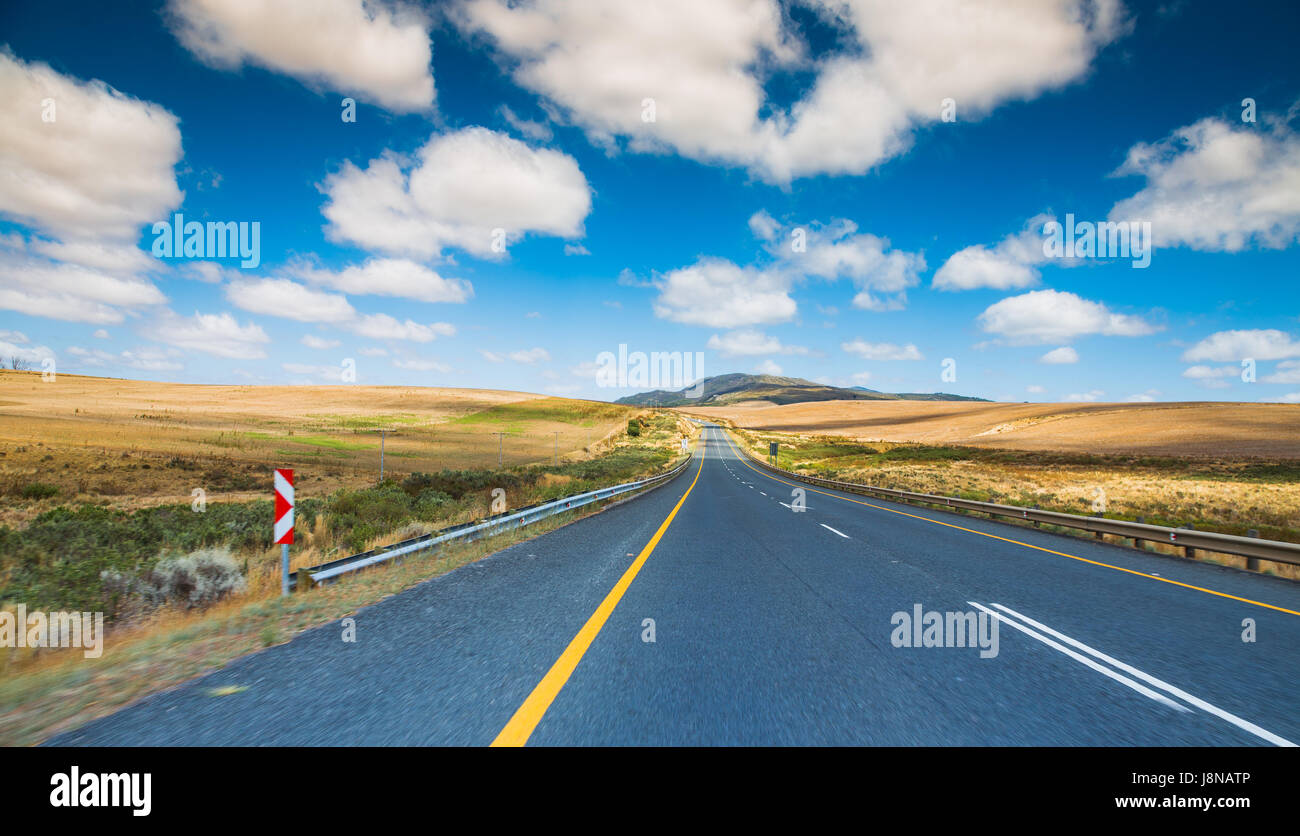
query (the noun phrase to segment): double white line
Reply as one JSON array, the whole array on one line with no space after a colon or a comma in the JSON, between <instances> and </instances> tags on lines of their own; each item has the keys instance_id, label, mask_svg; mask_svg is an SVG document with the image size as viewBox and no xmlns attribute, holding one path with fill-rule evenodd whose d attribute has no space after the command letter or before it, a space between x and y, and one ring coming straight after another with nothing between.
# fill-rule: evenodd
<instances>
[{"instance_id":1,"label":"double white line","mask_svg":"<svg viewBox=\"0 0 1300 836\"><path fill-rule=\"evenodd\" d=\"M1276 746L1293 747L1297 744L1196 697L1174 686L1116 659L1001 604L992 604L1001 613L975 602L967 603L1042 643L1154 700L1181 712L1189 712L1190 709L1170 697L1174 697L1230 723ZM1093 660L1100 660L1115 669L1108 668ZM1160 693L1147 685L1164 692Z\"/></svg>"}]
</instances>

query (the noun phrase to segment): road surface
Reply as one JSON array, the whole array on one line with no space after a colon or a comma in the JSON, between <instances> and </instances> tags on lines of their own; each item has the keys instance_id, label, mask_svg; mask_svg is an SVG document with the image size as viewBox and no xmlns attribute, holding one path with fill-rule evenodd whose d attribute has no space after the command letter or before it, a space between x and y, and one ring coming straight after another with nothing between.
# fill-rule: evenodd
<instances>
[{"instance_id":1,"label":"road surface","mask_svg":"<svg viewBox=\"0 0 1300 836\"><path fill-rule=\"evenodd\" d=\"M426 582L355 614L356 641L348 644L337 621L52 739L55 745L817 745L1287 745L1300 739L1295 687L1300 680L1300 584L999 523L807 487L801 512L795 487L748 464L718 427L708 427L689 470L661 489ZM899 613L911 614L921 612L972 613L998 625L997 647L897 647ZM238 695L212 697L212 688L246 686ZM1255 641L1242 640L1252 621Z\"/></svg>"}]
</instances>

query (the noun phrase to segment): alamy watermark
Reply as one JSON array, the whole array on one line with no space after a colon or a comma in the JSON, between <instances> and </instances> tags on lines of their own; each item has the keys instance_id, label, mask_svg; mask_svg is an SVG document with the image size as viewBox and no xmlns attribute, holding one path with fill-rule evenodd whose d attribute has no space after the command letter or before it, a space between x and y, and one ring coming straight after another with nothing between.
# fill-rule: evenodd
<instances>
[{"instance_id":1,"label":"alamy watermark","mask_svg":"<svg viewBox=\"0 0 1300 836\"><path fill-rule=\"evenodd\" d=\"M619 344L617 353L606 351L596 355L596 386L603 388L667 389L672 390L685 389L684 397L695 399L703 395L703 352L628 352L627 344Z\"/></svg>"},{"instance_id":2,"label":"alamy watermark","mask_svg":"<svg viewBox=\"0 0 1300 836\"><path fill-rule=\"evenodd\" d=\"M83 648L85 658L99 658L103 651L104 629L104 614L100 612L52 612L34 611L29 613L25 605L19 604L14 612L0 610L0 647L17 648L29 647L34 648Z\"/></svg>"},{"instance_id":3,"label":"alamy watermark","mask_svg":"<svg viewBox=\"0 0 1300 836\"><path fill-rule=\"evenodd\" d=\"M174 213L172 221L156 222L152 228L155 239L152 246L152 254L158 258L184 258L205 259L240 258L240 268L256 268L260 263L260 222L185 222L183 213Z\"/></svg>"},{"instance_id":4,"label":"alamy watermark","mask_svg":"<svg viewBox=\"0 0 1300 836\"><path fill-rule=\"evenodd\" d=\"M1076 222L1074 214L1066 214L1064 224L1054 219L1045 223L1043 229L1044 238L1042 250L1046 258L1092 258L1105 259L1132 258L1132 268L1139 269L1150 266L1152 251L1151 221L1120 222L1106 221L1098 222L1082 221Z\"/></svg>"},{"instance_id":5,"label":"alamy watermark","mask_svg":"<svg viewBox=\"0 0 1300 836\"><path fill-rule=\"evenodd\" d=\"M894 627L890 637L892 645L897 648L954 648L980 647L980 658L995 658L999 651L999 626L997 618L986 612L951 612L923 611L923 605L916 603L911 613L902 610L892 614L891 623Z\"/></svg>"}]
</instances>

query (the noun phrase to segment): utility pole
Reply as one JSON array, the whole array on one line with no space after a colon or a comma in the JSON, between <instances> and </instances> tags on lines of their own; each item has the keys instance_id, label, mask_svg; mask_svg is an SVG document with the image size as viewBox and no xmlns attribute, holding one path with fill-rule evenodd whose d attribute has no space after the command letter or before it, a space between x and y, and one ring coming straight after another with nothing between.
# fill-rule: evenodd
<instances>
[{"instance_id":1,"label":"utility pole","mask_svg":"<svg viewBox=\"0 0 1300 836\"><path fill-rule=\"evenodd\" d=\"M553 433L555 437L553 450L554 460L555 465L558 466L558 430Z\"/></svg>"},{"instance_id":2,"label":"utility pole","mask_svg":"<svg viewBox=\"0 0 1300 836\"><path fill-rule=\"evenodd\" d=\"M498 470L502 469L502 441L504 433L500 431L496 433L499 439L498 462Z\"/></svg>"}]
</instances>

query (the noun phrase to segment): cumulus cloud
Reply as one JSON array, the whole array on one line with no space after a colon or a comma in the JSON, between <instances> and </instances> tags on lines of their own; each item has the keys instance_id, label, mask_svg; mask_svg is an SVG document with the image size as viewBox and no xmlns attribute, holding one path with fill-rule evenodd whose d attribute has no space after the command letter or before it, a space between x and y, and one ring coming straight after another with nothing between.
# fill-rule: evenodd
<instances>
[{"instance_id":1,"label":"cumulus cloud","mask_svg":"<svg viewBox=\"0 0 1300 836\"><path fill-rule=\"evenodd\" d=\"M168 20L176 37L192 53L213 67L235 70L248 63L290 76L313 87L356 95L397 113L431 109L435 95L431 68L430 22L411 6L364 0L170 0Z\"/></svg>"},{"instance_id":2,"label":"cumulus cloud","mask_svg":"<svg viewBox=\"0 0 1300 836\"><path fill-rule=\"evenodd\" d=\"M441 322L422 324L409 319L401 321L387 314L378 313L362 316L345 326L357 335L370 338L408 341L424 343L433 341L440 336L453 336L456 332L455 327L449 323Z\"/></svg>"},{"instance_id":3,"label":"cumulus cloud","mask_svg":"<svg viewBox=\"0 0 1300 836\"><path fill-rule=\"evenodd\" d=\"M30 118L0 119L0 213L49 235L63 240L130 243L144 224L158 219L182 201L173 170L181 155L181 138L177 118L161 106L132 98L99 81L85 82L59 74L44 64L28 63L0 50L0 85L11 112L31 114ZM47 122L40 118L46 98L54 100L54 122Z\"/></svg>"},{"instance_id":4,"label":"cumulus cloud","mask_svg":"<svg viewBox=\"0 0 1300 836\"><path fill-rule=\"evenodd\" d=\"M776 376L780 376L784 373L782 367L770 358L762 361L754 368L754 373Z\"/></svg>"},{"instance_id":5,"label":"cumulus cloud","mask_svg":"<svg viewBox=\"0 0 1300 836\"><path fill-rule=\"evenodd\" d=\"M322 188L328 199L322 211L329 222L326 231L331 240L351 243L370 250L429 258L439 256L445 247L454 247L481 257L494 257L495 230L504 230L506 241L515 241L530 233L570 238L580 236L591 205L591 189L573 157L554 150L535 149L502 133L474 127L432 137L410 163L389 152L370 162L364 170L347 161L340 170L328 176Z\"/></svg>"},{"instance_id":6,"label":"cumulus cloud","mask_svg":"<svg viewBox=\"0 0 1300 836\"><path fill-rule=\"evenodd\" d=\"M473 288L470 282L461 279L444 277L428 267L405 259L373 258L360 265L350 266L339 271L334 271L305 267L292 268L287 272L305 280L353 295L375 295L397 297L432 303L463 303L473 296Z\"/></svg>"},{"instance_id":7,"label":"cumulus cloud","mask_svg":"<svg viewBox=\"0 0 1300 836\"><path fill-rule=\"evenodd\" d=\"M1076 350L1068 346L1057 348L1046 353L1039 358L1039 362L1046 364L1073 364L1079 362L1079 356Z\"/></svg>"},{"instance_id":8,"label":"cumulus cloud","mask_svg":"<svg viewBox=\"0 0 1300 836\"><path fill-rule=\"evenodd\" d=\"M1198 342L1183 353L1182 359L1187 362L1238 362L1243 359L1274 360L1300 356L1300 344L1285 332L1274 329L1251 329L1247 330L1231 330L1216 332Z\"/></svg>"},{"instance_id":9,"label":"cumulus cloud","mask_svg":"<svg viewBox=\"0 0 1300 836\"><path fill-rule=\"evenodd\" d=\"M230 313L210 314L195 313L192 317L182 317L169 311L165 315L142 327L141 332L150 339L188 351L235 359L259 359L266 356L262 347L271 340L260 326L250 322L241 326Z\"/></svg>"},{"instance_id":10,"label":"cumulus cloud","mask_svg":"<svg viewBox=\"0 0 1300 836\"><path fill-rule=\"evenodd\" d=\"M691 158L745 166L765 179L782 182L816 173L859 174L907 148L917 127L939 120L942 99L955 98L961 119L976 119L1005 101L1029 99L1083 77L1098 50L1124 31L1119 0L1070 0L946 3L851 0L815 3L813 8L853 46L812 66L803 45L783 24L783 13L775 0L723 0L702 4L689 0L607 0L598 4L543 0L519 4L502 0L466 0L454 15L462 29L487 33L500 51L513 60L514 80L550 100L596 143L611 148L621 139L634 151L670 150ZM762 86L774 73L813 70L812 88L789 108L773 107ZM648 118L648 99L653 99L654 119Z\"/></svg>"},{"instance_id":11,"label":"cumulus cloud","mask_svg":"<svg viewBox=\"0 0 1300 836\"><path fill-rule=\"evenodd\" d=\"M1023 344L1068 342L1082 336L1093 334L1112 336L1141 336L1155 333L1159 328L1137 316L1113 312L1104 304L1084 299L1072 293L1052 290L1038 290L1004 299L989 306L977 319L984 331L999 335L1009 342Z\"/></svg>"},{"instance_id":12,"label":"cumulus cloud","mask_svg":"<svg viewBox=\"0 0 1300 836\"><path fill-rule=\"evenodd\" d=\"M124 321L125 312L166 303L166 297L147 279L131 276L110 275L102 270L32 256L0 245L0 308L52 319L99 324L115 324Z\"/></svg>"},{"instance_id":13,"label":"cumulus cloud","mask_svg":"<svg viewBox=\"0 0 1300 836\"><path fill-rule=\"evenodd\" d=\"M790 278L779 270L739 266L725 259L705 257L690 266L669 272L659 281L660 293L653 306L655 314L662 318L684 323L725 328L781 322L793 318L797 305L789 294Z\"/></svg>"},{"instance_id":14,"label":"cumulus cloud","mask_svg":"<svg viewBox=\"0 0 1300 836\"><path fill-rule=\"evenodd\" d=\"M924 357L913 343L903 346L890 343L870 343L860 338L850 341L841 343L841 349L847 353L855 355L868 360L920 360Z\"/></svg>"},{"instance_id":15,"label":"cumulus cloud","mask_svg":"<svg viewBox=\"0 0 1300 836\"><path fill-rule=\"evenodd\" d=\"M307 334L302 337L300 341L303 345L316 350L325 350L334 348L340 345L340 341L331 339L322 338L311 334Z\"/></svg>"},{"instance_id":16,"label":"cumulus cloud","mask_svg":"<svg viewBox=\"0 0 1300 836\"><path fill-rule=\"evenodd\" d=\"M546 362L551 359L549 353L543 348L539 347L535 347L530 349L519 350L511 352L507 355L513 362L529 365L535 364L539 362Z\"/></svg>"},{"instance_id":17,"label":"cumulus cloud","mask_svg":"<svg viewBox=\"0 0 1300 836\"><path fill-rule=\"evenodd\" d=\"M1075 393L1065 396L1062 400L1066 402L1095 402L1106 394L1103 390L1094 389L1084 393Z\"/></svg>"},{"instance_id":18,"label":"cumulus cloud","mask_svg":"<svg viewBox=\"0 0 1300 836\"><path fill-rule=\"evenodd\" d=\"M728 332L722 335L713 334L708 341L707 348L721 352L726 357L765 355L763 354L798 354L805 355L810 353L806 347L785 345L778 339L755 329L742 329Z\"/></svg>"},{"instance_id":19,"label":"cumulus cloud","mask_svg":"<svg viewBox=\"0 0 1300 836\"><path fill-rule=\"evenodd\" d=\"M1300 138L1279 122L1269 132L1249 125L1234 125L1216 118L1208 118L1179 129L1160 142L1135 144L1116 174L1144 176L1147 185L1136 194L1114 205L1109 219L1150 221L1154 244L1159 247L1186 246L1196 250L1236 252L1253 245L1277 249L1288 247L1300 238Z\"/></svg>"},{"instance_id":20,"label":"cumulus cloud","mask_svg":"<svg viewBox=\"0 0 1300 836\"><path fill-rule=\"evenodd\" d=\"M77 346L72 346L66 351L75 358L74 365L78 364L89 367L126 367L146 371L174 371L184 369L184 364L174 359L181 353L175 349L165 350L147 347L134 350L125 350L116 354L97 349L87 349Z\"/></svg>"},{"instance_id":21,"label":"cumulus cloud","mask_svg":"<svg viewBox=\"0 0 1300 836\"><path fill-rule=\"evenodd\" d=\"M826 225L813 225L806 230L805 251L794 251L791 245L773 243L768 250L785 258L789 269L803 275L831 280L848 279L859 289L853 300L853 306L866 310L877 311L902 309L906 302L905 290L919 282L919 272L925 269L925 260L921 254L889 249L889 241L868 233L858 233L856 222L840 219Z\"/></svg>"},{"instance_id":22,"label":"cumulus cloud","mask_svg":"<svg viewBox=\"0 0 1300 836\"><path fill-rule=\"evenodd\" d=\"M225 287L226 297L237 307L255 313L267 314L304 322L337 323L351 321L357 316L357 312L344 296L317 291L286 279L264 279L232 282Z\"/></svg>"},{"instance_id":23,"label":"cumulus cloud","mask_svg":"<svg viewBox=\"0 0 1300 836\"><path fill-rule=\"evenodd\" d=\"M1037 267L1048 261L1043 252L1043 225L1055 218L1047 213L1030 218L1022 232L1008 236L992 247L981 245L969 246L952 255L936 272L931 285L936 289L950 291L989 288L1004 290L1017 289L1037 285L1041 276Z\"/></svg>"}]
</instances>

